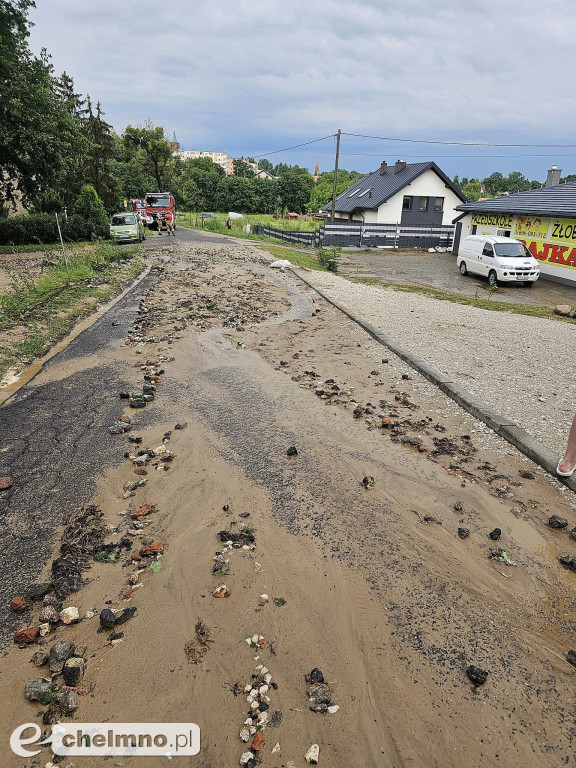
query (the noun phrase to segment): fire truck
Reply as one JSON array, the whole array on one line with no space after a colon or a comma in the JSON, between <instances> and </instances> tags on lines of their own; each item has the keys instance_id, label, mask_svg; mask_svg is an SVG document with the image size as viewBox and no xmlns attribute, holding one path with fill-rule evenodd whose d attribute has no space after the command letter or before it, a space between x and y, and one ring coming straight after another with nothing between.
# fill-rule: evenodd
<instances>
[{"instance_id":1,"label":"fire truck","mask_svg":"<svg viewBox=\"0 0 576 768\"><path fill-rule=\"evenodd\" d=\"M165 217L168 212L172 213L172 218L174 229L176 228L175 221L175 205L173 196L168 192L160 192L156 193L146 193L144 202L145 206L145 224L148 228L161 230L165 225Z\"/></svg>"}]
</instances>

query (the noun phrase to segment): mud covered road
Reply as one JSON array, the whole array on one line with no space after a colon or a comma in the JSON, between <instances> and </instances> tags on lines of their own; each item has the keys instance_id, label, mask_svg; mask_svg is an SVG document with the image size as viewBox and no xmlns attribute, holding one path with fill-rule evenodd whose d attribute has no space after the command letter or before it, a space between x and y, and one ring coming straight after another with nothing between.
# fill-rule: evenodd
<instances>
[{"instance_id":1,"label":"mud covered road","mask_svg":"<svg viewBox=\"0 0 576 768\"><path fill-rule=\"evenodd\" d=\"M41 601L18 617L5 606L34 579L49 577L50 560L58 554L60 525L74 508L91 502L101 508L109 544L129 537L132 548L113 550L119 557L91 561L81 590L66 597L64 606L78 606L81 622L67 626L58 623L34 646L6 645L0 671L4 695L0 707L1 739L20 723L73 717L82 722L196 722L203 733L200 755L177 760L190 768L239 765L241 756L251 750L248 765L304 768L307 748L319 745L319 765L333 768L570 765L574 758L573 688L575 670L564 658L575 643L574 576L557 562L576 547L566 530L551 530L547 519L556 513L576 525L574 510L549 478L318 297L293 274L271 271L264 253L248 245L166 242L158 238L148 244L160 272L131 297L82 335L1 411L11 448L1 454L15 485L0 497L3 506L4 638L9 640L14 627L38 623ZM74 714L24 699L25 682L48 672L29 663L34 650L49 649L57 639L73 641L87 664ZM337 712L311 712L305 674L321 669ZM100 629L99 613L105 609L137 608L117 642ZM156 382L155 398L142 409L131 409L118 393L140 391L144 375ZM485 685L474 687L465 673L471 663L489 672ZM108 426L123 415L133 420L129 434L110 435ZM46 748L34 762L15 758L6 765L46 765L51 753ZM102 765L102 758L69 758L62 765ZM169 757L129 760L144 767L168 764ZM255 714L250 685L266 686L256 701L266 705ZM138 449L155 455L138 459ZM499 541L488 537L498 527Z\"/></svg>"}]
</instances>

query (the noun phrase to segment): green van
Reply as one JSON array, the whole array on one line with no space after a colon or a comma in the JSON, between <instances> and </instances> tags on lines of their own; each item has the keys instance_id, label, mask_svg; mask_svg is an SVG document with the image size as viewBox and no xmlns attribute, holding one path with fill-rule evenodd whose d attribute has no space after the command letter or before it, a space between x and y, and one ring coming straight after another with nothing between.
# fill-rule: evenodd
<instances>
[{"instance_id":1,"label":"green van","mask_svg":"<svg viewBox=\"0 0 576 768\"><path fill-rule=\"evenodd\" d=\"M143 224L140 217L135 212L122 212L113 215L111 219L110 228L110 233L111 239L117 242L137 241L139 243L146 238Z\"/></svg>"}]
</instances>

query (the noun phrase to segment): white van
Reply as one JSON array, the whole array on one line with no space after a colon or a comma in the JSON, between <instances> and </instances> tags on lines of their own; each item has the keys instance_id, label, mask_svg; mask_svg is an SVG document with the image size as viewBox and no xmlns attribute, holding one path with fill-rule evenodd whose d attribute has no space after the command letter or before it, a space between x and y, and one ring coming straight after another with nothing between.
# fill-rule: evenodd
<instances>
[{"instance_id":1,"label":"white van","mask_svg":"<svg viewBox=\"0 0 576 768\"><path fill-rule=\"evenodd\" d=\"M509 281L513 282L520 281L530 287L537 281L540 275L539 263L520 241L508 237L471 235L462 240L458 248L457 265L461 274L473 273L487 277L490 285L495 285L499 282Z\"/></svg>"}]
</instances>

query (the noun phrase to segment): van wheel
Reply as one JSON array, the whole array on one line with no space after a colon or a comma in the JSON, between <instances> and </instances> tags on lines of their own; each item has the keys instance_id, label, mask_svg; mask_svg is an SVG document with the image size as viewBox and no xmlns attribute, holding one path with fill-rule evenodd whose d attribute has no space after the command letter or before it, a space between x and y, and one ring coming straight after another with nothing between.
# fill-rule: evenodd
<instances>
[{"instance_id":1,"label":"van wheel","mask_svg":"<svg viewBox=\"0 0 576 768\"><path fill-rule=\"evenodd\" d=\"M463 260L460 264L459 268L461 275L466 276L468 272L466 265L466 264Z\"/></svg>"},{"instance_id":2,"label":"van wheel","mask_svg":"<svg viewBox=\"0 0 576 768\"><path fill-rule=\"evenodd\" d=\"M488 275L488 281L491 286L496 286L497 284L497 275L495 271L491 270Z\"/></svg>"}]
</instances>

